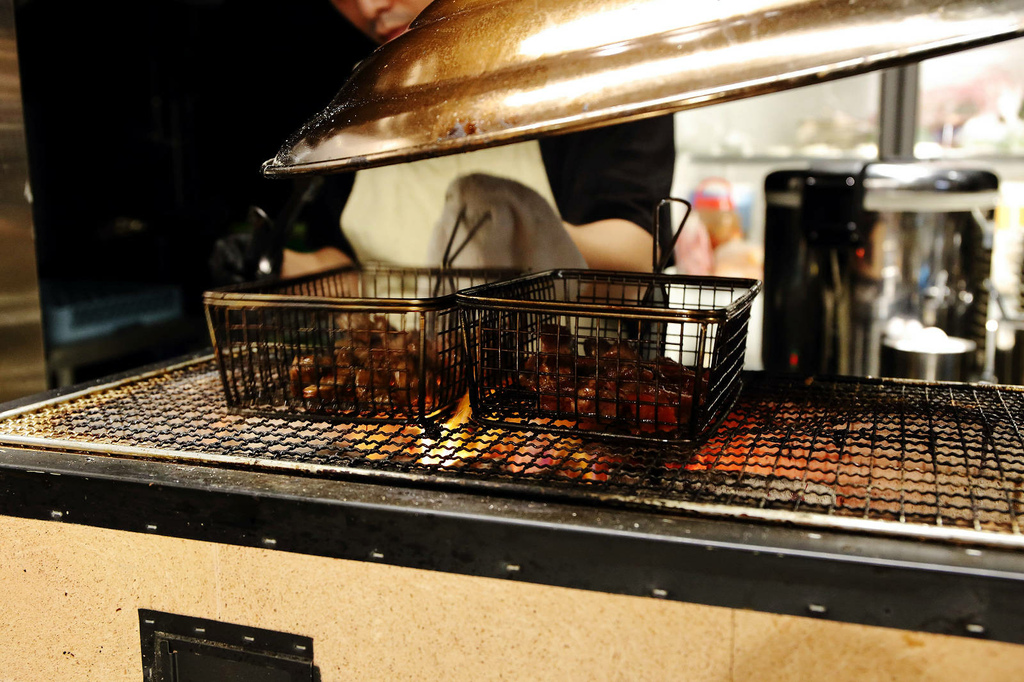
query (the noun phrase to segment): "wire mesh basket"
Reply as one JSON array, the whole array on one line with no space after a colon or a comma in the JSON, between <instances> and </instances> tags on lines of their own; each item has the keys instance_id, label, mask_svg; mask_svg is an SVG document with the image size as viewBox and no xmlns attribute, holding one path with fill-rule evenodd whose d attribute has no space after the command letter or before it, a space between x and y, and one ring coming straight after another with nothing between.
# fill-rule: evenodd
<instances>
[{"instance_id":1,"label":"wire mesh basket","mask_svg":"<svg viewBox=\"0 0 1024 682\"><path fill-rule=\"evenodd\" d=\"M751 306L762 285L758 280L579 270L556 270L467 289L458 294L470 367L472 419L486 425L622 440L697 443L726 414L738 393Z\"/></svg>"},{"instance_id":2,"label":"wire mesh basket","mask_svg":"<svg viewBox=\"0 0 1024 682\"><path fill-rule=\"evenodd\" d=\"M371 265L361 268L344 268L298 279L234 286L206 292L204 296L207 318L229 408L242 413L313 415L344 421L392 423L426 422L452 409L467 391L464 346L460 338L455 294L459 289L508 278L520 272L506 269L408 268Z\"/></svg>"}]
</instances>

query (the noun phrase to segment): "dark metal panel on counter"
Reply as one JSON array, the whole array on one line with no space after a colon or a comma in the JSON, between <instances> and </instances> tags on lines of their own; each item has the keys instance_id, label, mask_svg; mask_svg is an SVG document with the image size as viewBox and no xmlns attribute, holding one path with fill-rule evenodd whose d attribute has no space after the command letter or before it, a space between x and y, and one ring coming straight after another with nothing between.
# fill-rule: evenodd
<instances>
[{"instance_id":1,"label":"dark metal panel on counter","mask_svg":"<svg viewBox=\"0 0 1024 682\"><path fill-rule=\"evenodd\" d=\"M0 0L0 125L0 279L0 402L44 390L46 383L42 328L31 206L29 200L27 154L23 117L21 90L12 0Z\"/></svg>"},{"instance_id":2,"label":"dark metal panel on counter","mask_svg":"<svg viewBox=\"0 0 1024 682\"><path fill-rule=\"evenodd\" d=\"M352 170L459 152L624 121L768 93L906 63L1007 38L1024 33L1024 3L1020 0L759 0L693 3L670 0L561 0L539 4L522 0L437 0L424 11L405 34L382 46L360 64L329 106L293 135L263 169L270 176Z\"/></svg>"}]
</instances>

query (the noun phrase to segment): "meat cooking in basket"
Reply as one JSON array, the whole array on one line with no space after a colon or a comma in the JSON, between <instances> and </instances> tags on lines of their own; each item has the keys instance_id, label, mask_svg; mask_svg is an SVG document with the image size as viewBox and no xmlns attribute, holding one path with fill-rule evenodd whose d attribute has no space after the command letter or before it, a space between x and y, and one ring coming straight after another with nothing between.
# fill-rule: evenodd
<instances>
[{"instance_id":1,"label":"meat cooking in basket","mask_svg":"<svg viewBox=\"0 0 1024 682\"><path fill-rule=\"evenodd\" d=\"M755 280L560 269L468 289L458 294L469 351L473 419L480 423L511 428L632 440L651 440L678 443L698 442L730 407L738 392L751 304L761 285Z\"/></svg>"},{"instance_id":2,"label":"meat cooking in basket","mask_svg":"<svg viewBox=\"0 0 1024 682\"><path fill-rule=\"evenodd\" d=\"M455 292L461 288L511 277L519 271L504 269L366 267L341 269L300 279L236 286L205 293L208 320L229 407L242 412L324 416L345 421L397 423L422 422L451 410L466 392L464 346L460 339Z\"/></svg>"}]
</instances>

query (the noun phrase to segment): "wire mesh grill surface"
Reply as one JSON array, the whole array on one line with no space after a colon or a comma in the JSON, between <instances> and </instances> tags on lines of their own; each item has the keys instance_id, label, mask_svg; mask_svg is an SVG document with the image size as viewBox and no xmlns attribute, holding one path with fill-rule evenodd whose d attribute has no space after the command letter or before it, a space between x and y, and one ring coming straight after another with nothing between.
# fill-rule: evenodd
<instances>
[{"instance_id":1,"label":"wire mesh grill surface","mask_svg":"<svg viewBox=\"0 0 1024 682\"><path fill-rule=\"evenodd\" d=\"M421 422L431 415L453 408L466 389L465 362L454 295L459 289L515 275L509 270L424 269L371 266L360 269L342 269L297 280L233 287L207 293L205 299L211 337L218 354L227 402L233 408L249 412L315 414L339 419L372 422Z\"/></svg>"},{"instance_id":2,"label":"wire mesh grill surface","mask_svg":"<svg viewBox=\"0 0 1024 682\"><path fill-rule=\"evenodd\" d=\"M215 363L207 360L6 415L0 421L0 443L149 458L169 457L331 477L355 477L431 486L441 485L521 496L554 496L597 504L635 506L875 532L990 544L1024 546L1020 525L1024 504L1023 390L1005 387L884 381L790 381L749 373L734 408L704 445L698 448L628 447L547 434L463 426L446 427L432 440L413 425L363 425L230 414L224 407Z\"/></svg>"},{"instance_id":3,"label":"wire mesh grill surface","mask_svg":"<svg viewBox=\"0 0 1024 682\"><path fill-rule=\"evenodd\" d=\"M751 301L761 285L753 280L710 278L567 270L526 276L461 292L459 296L470 346L474 420L490 425L623 440L697 443L735 399L744 354Z\"/></svg>"}]
</instances>

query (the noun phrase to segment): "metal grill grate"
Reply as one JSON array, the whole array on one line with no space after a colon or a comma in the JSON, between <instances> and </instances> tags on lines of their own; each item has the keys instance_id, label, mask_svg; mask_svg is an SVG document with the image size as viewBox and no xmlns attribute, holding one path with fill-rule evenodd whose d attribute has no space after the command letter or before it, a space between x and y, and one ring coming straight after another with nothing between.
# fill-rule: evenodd
<instances>
[{"instance_id":1,"label":"metal grill grate","mask_svg":"<svg viewBox=\"0 0 1024 682\"><path fill-rule=\"evenodd\" d=\"M438 439L426 439L419 427L406 425L355 425L228 414L214 362L204 360L5 414L0 421L0 443L149 458L168 457L324 476L352 476L531 496L546 495L610 504L684 510L688 512L986 544L1024 546L1019 522L1024 511L1024 391L1016 388L875 380L795 381L748 374L736 405L710 439L698 449L629 447L544 434L462 426L443 428Z\"/></svg>"}]
</instances>

